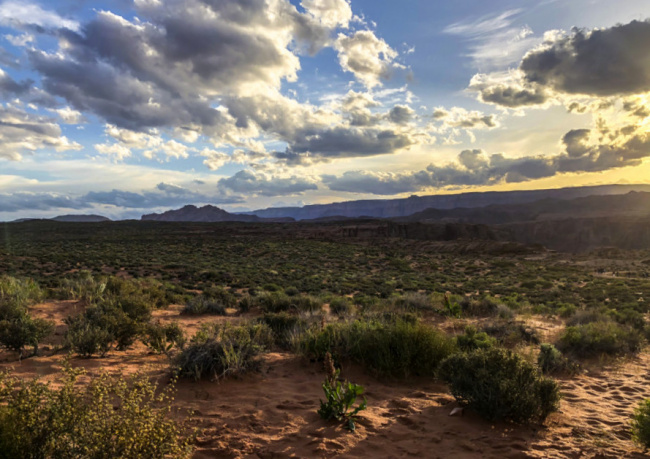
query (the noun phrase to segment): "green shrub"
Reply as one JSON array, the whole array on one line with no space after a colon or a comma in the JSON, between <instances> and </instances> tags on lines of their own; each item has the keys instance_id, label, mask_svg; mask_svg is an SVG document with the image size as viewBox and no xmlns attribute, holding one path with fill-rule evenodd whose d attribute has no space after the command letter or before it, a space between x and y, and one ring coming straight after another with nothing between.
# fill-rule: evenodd
<instances>
[{"instance_id":1,"label":"green shrub","mask_svg":"<svg viewBox=\"0 0 650 459\"><path fill-rule=\"evenodd\" d=\"M490 297L475 298L465 297L460 303L461 310L464 315L473 316L492 316L497 315L499 303L494 299Z\"/></svg>"},{"instance_id":2,"label":"green shrub","mask_svg":"<svg viewBox=\"0 0 650 459\"><path fill-rule=\"evenodd\" d=\"M179 376L196 380L207 378L218 379L231 375L241 374L257 367L259 363L258 356L273 343L273 335L268 326L261 324L246 323L238 326L226 325L217 325L211 330L204 329L198 332L190 344L178 355L173 363L173 367Z\"/></svg>"},{"instance_id":3,"label":"green shrub","mask_svg":"<svg viewBox=\"0 0 650 459\"><path fill-rule=\"evenodd\" d=\"M392 307L406 311L412 312L433 311L433 305L429 296L423 293L409 292L392 299Z\"/></svg>"},{"instance_id":4,"label":"green shrub","mask_svg":"<svg viewBox=\"0 0 650 459\"><path fill-rule=\"evenodd\" d=\"M285 293L289 296L295 296L300 294L300 291L295 287L292 286L285 289Z\"/></svg>"},{"instance_id":5,"label":"green shrub","mask_svg":"<svg viewBox=\"0 0 650 459\"><path fill-rule=\"evenodd\" d=\"M0 346L12 351L21 352L21 357L25 347L29 346L33 347L33 354L38 353L38 344L53 331L54 327L51 322L41 319L35 319L30 316L27 307L42 299L42 293L38 285L32 279L18 279L7 276L0 276Z\"/></svg>"},{"instance_id":6,"label":"green shrub","mask_svg":"<svg viewBox=\"0 0 650 459\"><path fill-rule=\"evenodd\" d=\"M601 312L593 310L579 310L571 317L566 321L566 325L571 327L574 326L584 325L595 322L602 321L608 321L609 319L606 315Z\"/></svg>"},{"instance_id":7,"label":"green shrub","mask_svg":"<svg viewBox=\"0 0 650 459\"><path fill-rule=\"evenodd\" d=\"M460 304L450 295L446 293L443 298L443 313L451 317L460 318L462 314L462 308Z\"/></svg>"},{"instance_id":8,"label":"green shrub","mask_svg":"<svg viewBox=\"0 0 650 459\"><path fill-rule=\"evenodd\" d=\"M358 320L353 322L329 324L323 328L311 328L304 333L298 343L298 351L312 358L323 359L327 352L331 352L338 360L350 359L359 363L372 372L384 376L404 377L415 376L433 376L440 361L455 351L454 341L445 334L419 322L411 323L400 320L389 321L369 320Z\"/></svg>"},{"instance_id":9,"label":"green shrub","mask_svg":"<svg viewBox=\"0 0 650 459\"><path fill-rule=\"evenodd\" d=\"M12 277L3 274L0 278L0 318L2 318L2 309L7 305L25 307L34 304L42 299L43 294L38 284L32 279L20 279Z\"/></svg>"},{"instance_id":10,"label":"green shrub","mask_svg":"<svg viewBox=\"0 0 650 459\"><path fill-rule=\"evenodd\" d=\"M65 319L68 326L65 336L65 342L74 352L83 357L90 357L94 355L104 356L111 348L114 338L109 331L88 321L82 316Z\"/></svg>"},{"instance_id":11,"label":"green shrub","mask_svg":"<svg viewBox=\"0 0 650 459\"><path fill-rule=\"evenodd\" d=\"M272 283L267 283L269 284L265 284L262 288L264 288L262 289L268 292L281 292L283 291L282 287L281 287L276 284Z\"/></svg>"},{"instance_id":12,"label":"green shrub","mask_svg":"<svg viewBox=\"0 0 650 459\"><path fill-rule=\"evenodd\" d=\"M512 320L500 320L489 324L485 325L482 330L489 335L497 339L498 343L503 346L512 347L520 343L539 344L539 339L536 331L525 324L525 323Z\"/></svg>"},{"instance_id":13,"label":"green shrub","mask_svg":"<svg viewBox=\"0 0 650 459\"><path fill-rule=\"evenodd\" d=\"M246 294L242 296L237 305L240 313L245 313L249 312L251 308L255 306L256 304L255 300L252 298L250 294Z\"/></svg>"},{"instance_id":14,"label":"green shrub","mask_svg":"<svg viewBox=\"0 0 650 459\"><path fill-rule=\"evenodd\" d=\"M641 446L646 451L650 446L650 399L646 399L639 404L639 406L635 409L632 420L631 427L632 438L634 442Z\"/></svg>"},{"instance_id":15,"label":"green shrub","mask_svg":"<svg viewBox=\"0 0 650 459\"><path fill-rule=\"evenodd\" d=\"M347 298L343 297L336 297L331 300L329 305L331 313L332 313L338 316L343 316L347 315L351 313L353 309L351 302Z\"/></svg>"},{"instance_id":16,"label":"green shrub","mask_svg":"<svg viewBox=\"0 0 650 459\"><path fill-rule=\"evenodd\" d=\"M172 387L160 391L145 376L125 377L111 377L104 374L83 385L76 383L81 371L67 368L60 388L53 388L36 380L25 382L0 373L0 458L59 458L63 459L84 458L139 458L188 457L192 451L193 435L186 426L171 419Z\"/></svg>"},{"instance_id":17,"label":"green shrub","mask_svg":"<svg viewBox=\"0 0 650 459\"><path fill-rule=\"evenodd\" d=\"M33 346L33 355L38 354L38 345L42 340L53 332L54 326L52 322L42 319L33 319L26 313L18 318L10 320L0 320L0 346L4 347L10 350L22 353L25 347L29 346Z\"/></svg>"},{"instance_id":18,"label":"green shrub","mask_svg":"<svg viewBox=\"0 0 650 459\"><path fill-rule=\"evenodd\" d=\"M361 411L367 409L367 402L366 398L355 407L356 399L364 393L364 387L347 381L341 383L338 379L341 370L335 369L331 355L327 353L325 359L325 363L327 374L326 378L322 385L325 395L326 401L320 401L320 406L318 413L324 420L328 421L333 419L344 423L345 427L351 431L355 431L356 425L356 415Z\"/></svg>"},{"instance_id":19,"label":"green shrub","mask_svg":"<svg viewBox=\"0 0 650 459\"><path fill-rule=\"evenodd\" d=\"M226 307L219 299L215 299L201 295L197 295L189 300L181 312L183 314L201 315L205 314L218 315L226 315Z\"/></svg>"},{"instance_id":20,"label":"green shrub","mask_svg":"<svg viewBox=\"0 0 650 459\"><path fill-rule=\"evenodd\" d=\"M182 350L186 342L186 338L184 332L178 323L174 322L163 326L159 323L150 323L146 326L143 339L143 343L149 347L154 352L158 354L164 353L165 355L170 356L171 351L175 348Z\"/></svg>"},{"instance_id":21,"label":"green shrub","mask_svg":"<svg viewBox=\"0 0 650 459\"><path fill-rule=\"evenodd\" d=\"M272 330L276 343L280 346L285 348L290 346L292 337L298 334L307 327L307 322L303 319L295 315L284 312L279 313L268 313L261 317L260 321L268 326Z\"/></svg>"},{"instance_id":22,"label":"green shrub","mask_svg":"<svg viewBox=\"0 0 650 459\"><path fill-rule=\"evenodd\" d=\"M552 412L558 409L560 398L558 384L553 380L542 376L535 367L513 352L497 348L476 350L470 353L460 353L452 355L443 361L440 365L438 376L448 384L453 395L460 403L467 406L489 420L498 420L502 419L520 423L536 420L543 420Z\"/></svg>"},{"instance_id":23,"label":"green shrub","mask_svg":"<svg viewBox=\"0 0 650 459\"><path fill-rule=\"evenodd\" d=\"M568 372L573 373L579 370L578 366L570 361L553 345L545 343L540 345L540 352L538 356L537 363L542 372L548 374L562 372Z\"/></svg>"},{"instance_id":24,"label":"green shrub","mask_svg":"<svg viewBox=\"0 0 650 459\"><path fill-rule=\"evenodd\" d=\"M297 296L291 297L291 307L296 310L300 312L314 313L318 312L322 310L323 303L320 299L307 295L301 295Z\"/></svg>"},{"instance_id":25,"label":"green shrub","mask_svg":"<svg viewBox=\"0 0 650 459\"><path fill-rule=\"evenodd\" d=\"M223 287L219 286L212 286L205 289L202 294L205 297L217 301L222 304L224 308L232 308L236 306L237 301L235 296L228 290Z\"/></svg>"},{"instance_id":26,"label":"green shrub","mask_svg":"<svg viewBox=\"0 0 650 459\"><path fill-rule=\"evenodd\" d=\"M561 351L579 357L591 357L603 354L619 355L638 352L644 340L643 334L638 330L610 321L599 321L588 323L584 325L571 326L566 329L559 339L557 346Z\"/></svg>"},{"instance_id":27,"label":"green shrub","mask_svg":"<svg viewBox=\"0 0 650 459\"><path fill-rule=\"evenodd\" d=\"M106 279L95 278L90 271L81 271L73 277L62 279L56 293L59 298L66 299L82 300L89 303L97 302L103 298L106 287Z\"/></svg>"},{"instance_id":28,"label":"green shrub","mask_svg":"<svg viewBox=\"0 0 650 459\"><path fill-rule=\"evenodd\" d=\"M475 326L467 325L464 334L455 336L456 342L458 349L464 352L468 352L479 349L487 349L496 346L496 339L491 337L484 332L478 332Z\"/></svg>"},{"instance_id":29,"label":"green shrub","mask_svg":"<svg viewBox=\"0 0 650 459\"><path fill-rule=\"evenodd\" d=\"M255 298L257 302L264 312L269 313L275 313L292 310L292 298L283 293L277 292L273 292L271 293L264 293Z\"/></svg>"}]
</instances>

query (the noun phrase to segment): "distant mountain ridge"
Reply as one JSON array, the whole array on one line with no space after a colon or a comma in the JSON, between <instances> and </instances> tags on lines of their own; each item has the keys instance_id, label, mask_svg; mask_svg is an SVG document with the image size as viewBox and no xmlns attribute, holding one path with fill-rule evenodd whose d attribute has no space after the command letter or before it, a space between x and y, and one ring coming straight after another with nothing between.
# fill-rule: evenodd
<instances>
[{"instance_id":1,"label":"distant mountain ridge","mask_svg":"<svg viewBox=\"0 0 650 459\"><path fill-rule=\"evenodd\" d=\"M338 217L357 218L362 216L378 218L388 218L405 217L432 208L439 209L474 208L492 205L521 204L547 199L554 199L565 200L595 195L608 195L625 194L631 191L643 191L650 192L650 185L602 185L598 186L535 190L495 192L472 192L446 195L412 196L408 198L396 199L351 201L327 204L309 205L301 207L283 207L262 209L244 213L238 215L253 215L264 218L276 218L289 217L299 220L318 219Z\"/></svg>"},{"instance_id":2,"label":"distant mountain ridge","mask_svg":"<svg viewBox=\"0 0 650 459\"><path fill-rule=\"evenodd\" d=\"M36 220L42 220L62 222L78 222L82 223L103 222L108 222L113 220L106 217L98 215L64 215L51 218L24 218L13 221L17 223Z\"/></svg>"},{"instance_id":3,"label":"distant mountain ridge","mask_svg":"<svg viewBox=\"0 0 650 459\"><path fill-rule=\"evenodd\" d=\"M436 223L443 222L494 225L523 222L554 220L573 218L590 218L622 216L631 217L643 217L650 216L650 192L642 192L632 191L626 194L618 195L595 195L572 199L545 199L523 204L497 205L475 208L437 209L428 209L410 216L394 219L398 221L409 222Z\"/></svg>"},{"instance_id":4,"label":"distant mountain ridge","mask_svg":"<svg viewBox=\"0 0 650 459\"><path fill-rule=\"evenodd\" d=\"M140 220L147 221L187 222L265 222L288 221L293 221L293 219L282 218L276 219L266 219L253 215L233 214L212 205L207 205L199 208L193 205L186 205L180 209L170 210L159 214L155 213L143 215Z\"/></svg>"}]
</instances>

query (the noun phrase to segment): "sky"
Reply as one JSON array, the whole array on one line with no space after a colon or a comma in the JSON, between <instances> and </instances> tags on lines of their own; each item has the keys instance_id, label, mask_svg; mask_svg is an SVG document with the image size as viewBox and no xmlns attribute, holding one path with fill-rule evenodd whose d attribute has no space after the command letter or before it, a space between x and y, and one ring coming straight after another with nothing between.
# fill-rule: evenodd
<instances>
[{"instance_id":1,"label":"sky","mask_svg":"<svg viewBox=\"0 0 650 459\"><path fill-rule=\"evenodd\" d=\"M646 0L458 0L454 1L296 0L0 0L0 221L67 214L101 214L118 220L193 204L211 204L235 212L271 207L473 191L530 189L615 183L650 183L650 3Z\"/></svg>"}]
</instances>

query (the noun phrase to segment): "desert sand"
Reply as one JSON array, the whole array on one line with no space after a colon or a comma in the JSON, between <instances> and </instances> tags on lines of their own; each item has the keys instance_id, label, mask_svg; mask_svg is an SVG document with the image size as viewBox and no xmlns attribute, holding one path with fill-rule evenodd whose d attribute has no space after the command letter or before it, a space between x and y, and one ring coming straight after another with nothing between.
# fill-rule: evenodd
<instances>
[{"instance_id":1,"label":"desert sand","mask_svg":"<svg viewBox=\"0 0 650 459\"><path fill-rule=\"evenodd\" d=\"M288 353L272 353L265 355L260 371L221 381L179 381L175 401L179 417L191 413L191 424L202 430L195 454L196 458L368 457L377 458L412 457L443 458L595 458L648 457L631 442L628 428L631 412L641 400L650 396L650 351L645 350L635 358L592 364L582 375L560 378L563 398L559 412L550 416L543 425L522 426L487 422L468 410L457 416L448 416L457 405L445 386L428 379L415 379L408 381L379 381L355 366L343 366L341 376L365 386L369 409L360 413L357 432L351 433L340 426L322 421L316 412L322 394L321 383L324 377L321 365ZM56 351L65 328L64 317L83 311L83 306L73 300L41 304L30 308L33 315L56 321L57 330L42 347L42 355L18 361L16 354L0 352L0 367L24 378L38 377L45 381L55 381L66 355L65 351ZM163 385L169 380L169 365L166 357L152 354L142 345L138 344L125 352L111 352L107 357L89 359L71 358L72 365L86 368L89 377L102 371L126 374L142 372ZM180 306L154 313L160 321L177 320L190 335L199 328L202 321L229 320L224 318L179 316Z\"/></svg>"}]
</instances>

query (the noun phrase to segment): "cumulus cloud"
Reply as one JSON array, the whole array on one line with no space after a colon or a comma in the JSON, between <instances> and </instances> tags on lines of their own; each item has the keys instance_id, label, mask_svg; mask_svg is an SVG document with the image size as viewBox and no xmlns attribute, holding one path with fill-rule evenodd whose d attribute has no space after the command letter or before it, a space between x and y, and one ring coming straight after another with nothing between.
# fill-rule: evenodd
<instances>
[{"instance_id":1,"label":"cumulus cloud","mask_svg":"<svg viewBox=\"0 0 650 459\"><path fill-rule=\"evenodd\" d=\"M103 144L97 144L93 147L100 153L109 157L117 161L121 161L126 158L131 157L132 153L130 149L122 144L116 143L110 144L107 143Z\"/></svg>"},{"instance_id":2,"label":"cumulus cloud","mask_svg":"<svg viewBox=\"0 0 650 459\"><path fill-rule=\"evenodd\" d=\"M74 110L69 107L64 107L59 109L51 109L49 110L57 114L62 122L66 124L79 124L84 121L84 117L82 113L78 111Z\"/></svg>"},{"instance_id":3,"label":"cumulus cloud","mask_svg":"<svg viewBox=\"0 0 650 459\"><path fill-rule=\"evenodd\" d=\"M283 196L300 195L307 191L317 189L316 183L309 178L293 176L287 177L275 177L260 171L242 170L231 177L219 180L219 186L234 192L248 195L271 196Z\"/></svg>"},{"instance_id":4,"label":"cumulus cloud","mask_svg":"<svg viewBox=\"0 0 650 459\"><path fill-rule=\"evenodd\" d=\"M329 28L333 28L340 27L347 28L353 17L351 6L348 0L302 0L301 5L324 25Z\"/></svg>"},{"instance_id":5,"label":"cumulus cloud","mask_svg":"<svg viewBox=\"0 0 650 459\"><path fill-rule=\"evenodd\" d=\"M494 185L500 183L514 183L544 178L566 173L591 172L598 172L610 169L638 165L644 159L650 157L650 134L640 125L631 125L620 129L609 129L602 126L599 133L586 129L571 130L562 137L562 150L557 154L546 156L532 156L517 158L507 157L501 153L489 154L479 149L461 151L455 162L443 165L430 164L425 170L397 173L358 171L349 171L339 176L326 175L321 178L330 190L354 193L367 193L381 195L390 195L434 189L453 187Z\"/></svg>"},{"instance_id":6,"label":"cumulus cloud","mask_svg":"<svg viewBox=\"0 0 650 459\"><path fill-rule=\"evenodd\" d=\"M414 145L431 141L425 133L402 132L397 130L356 127L347 127L343 126L325 129L313 134L308 133L294 141L289 148L282 152L275 152L274 156L290 165L307 164L341 158L382 155L391 154Z\"/></svg>"},{"instance_id":7,"label":"cumulus cloud","mask_svg":"<svg viewBox=\"0 0 650 459\"><path fill-rule=\"evenodd\" d=\"M206 158L203 162L210 170L217 170L231 161L231 156L223 152L210 149L206 148L201 151L200 155Z\"/></svg>"},{"instance_id":8,"label":"cumulus cloud","mask_svg":"<svg viewBox=\"0 0 650 459\"><path fill-rule=\"evenodd\" d=\"M571 96L586 96L595 98L622 97L650 92L650 51L646 45L650 40L650 20L632 22L607 28L588 30L575 28L569 33L558 31L547 32L542 44L530 50L522 59L517 71L507 74L479 74L472 79L469 88L477 92L481 101L510 108L541 105L553 100L568 101L567 105L570 111L581 113L589 108L572 100Z\"/></svg>"},{"instance_id":9,"label":"cumulus cloud","mask_svg":"<svg viewBox=\"0 0 650 459\"><path fill-rule=\"evenodd\" d=\"M549 33L541 46L528 53L523 59L520 66L527 82L535 83L561 93L605 96L640 93L650 91L650 50L647 45L650 40L650 21L633 21L627 24L614 26L610 28L589 30L575 29L569 34L561 33Z\"/></svg>"},{"instance_id":10,"label":"cumulus cloud","mask_svg":"<svg viewBox=\"0 0 650 459\"><path fill-rule=\"evenodd\" d=\"M341 33L335 43L335 47L338 52L340 64L343 70L351 73L361 82L369 88L373 88L381 84L381 80L390 78L392 72L395 67L394 60L398 54L383 40L377 37L371 30L360 30L349 36Z\"/></svg>"},{"instance_id":11,"label":"cumulus cloud","mask_svg":"<svg viewBox=\"0 0 650 459\"><path fill-rule=\"evenodd\" d=\"M52 149L60 152L72 150L80 150L82 146L62 135L61 127L51 119L28 112L20 106L11 104L0 105L0 158L15 160L21 159L23 154L30 153L43 149Z\"/></svg>"},{"instance_id":12,"label":"cumulus cloud","mask_svg":"<svg viewBox=\"0 0 650 459\"><path fill-rule=\"evenodd\" d=\"M506 72L508 73L480 74L474 75L471 80L469 85L469 89L478 93L478 98L481 102L509 108L516 108L530 106L538 106L547 103L551 97L547 89L537 84L527 84L523 79L523 74L520 72Z\"/></svg>"},{"instance_id":13,"label":"cumulus cloud","mask_svg":"<svg viewBox=\"0 0 650 459\"><path fill-rule=\"evenodd\" d=\"M443 128L484 129L494 128L499 126L497 115L488 114L478 111L469 111L461 107L453 107L448 110L443 107L434 108L433 116L434 120L440 121Z\"/></svg>"},{"instance_id":14,"label":"cumulus cloud","mask_svg":"<svg viewBox=\"0 0 650 459\"><path fill-rule=\"evenodd\" d=\"M349 124L342 121L340 114L328 109L302 104L276 93L253 97L241 97L223 101L230 113L236 120L236 124L242 128L273 132L288 145L284 151L274 152L273 157L288 165L308 164L341 158L371 156L394 153L417 144L427 143L431 140L420 128L402 128L391 123L388 115L375 115L366 108L378 104L369 96L364 96L359 93L348 94L344 100L344 116L348 116Z\"/></svg>"},{"instance_id":15,"label":"cumulus cloud","mask_svg":"<svg viewBox=\"0 0 650 459\"><path fill-rule=\"evenodd\" d=\"M108 11L100 11L86 23L52 32L59 40L59 50L52 52L32 48L27 51L30 65L40 75L44 94L65 100L69 108L58 107L55 99L47 102L69 121L78 113L92 113L107 123L107 134L117 141L99 143L97 150L118 160L129 157L128 151L140 150L143 156L152 159L187 158L194 148L187 146L205 136L219 152L227 148L251 153L231 155L232 163L244 158L256 161L262 153L269 159L292 165L349 157L393 153L425 139L422 133L406 127L415 113L401 103L378 114L371 113L371 104L335 108L302 103L281 93L282 83L296 81L302 52L314 53L328 45L337 51L341 66L369 88L378 87L398 65L394 61L398 53L370 30L346 31L354 17L348 0L302 0L300 10L287 0L166 0L135 0L137 18L129 19ZM286 150L274 155L265 154L262 139L285 142ZM205 154L205 165L213 170L229 162L221 153Z\"/></svg>"},{"instance_id":16,"label":"cumulus cloud","mask_svg":"<svg viewBox=\"0 0 650 459\"><path fill-rule=\"evenodd\" d=\"M412 119L415 114L414 110L408 106L404 105L396 105L388 112L388 118L391 122L402 125L407 123L412 120Z\"/></svg>"}]
</instances>

